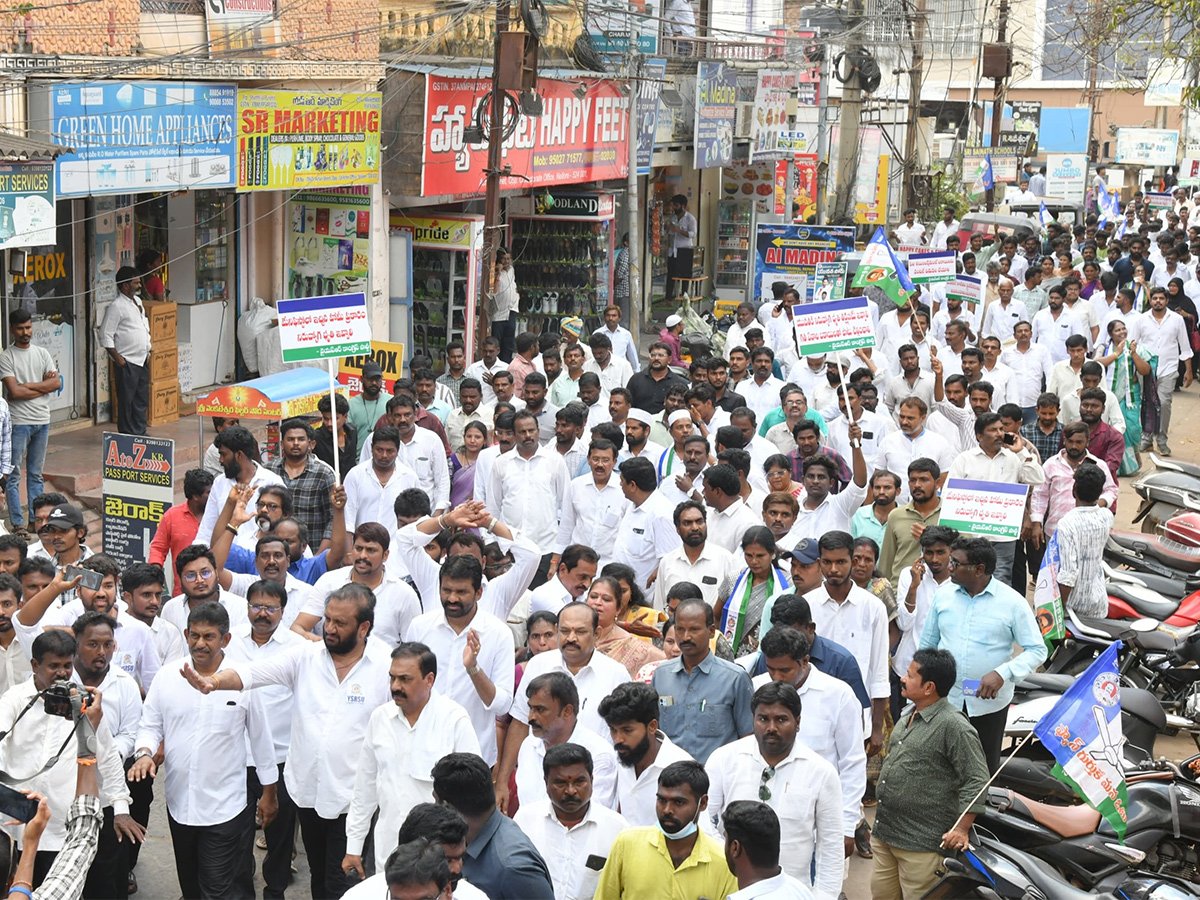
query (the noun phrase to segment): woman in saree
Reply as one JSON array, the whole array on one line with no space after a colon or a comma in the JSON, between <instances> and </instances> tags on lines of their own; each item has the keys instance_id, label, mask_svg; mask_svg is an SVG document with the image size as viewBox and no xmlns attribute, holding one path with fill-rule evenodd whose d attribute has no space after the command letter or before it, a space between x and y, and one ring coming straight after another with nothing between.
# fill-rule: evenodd
<instances>
[{"instance_id":1,"label":"woman in saree","mask_svg":"<svg viewBox=\"0 0 1200 900\"><path fill-rule=\"evenodd\" d=\"M484 423L478 420L473 420L464 427L462 447L457 448L450 458L451 478L450 507L454 508L473 499L475 469L479 452L486 447L488 440L487 429Z\"/></svg>"},{"instance_id":2,"label":"woman in saree","mask_svg":"<svg viewBox=\"0 0 1200 900\"><path fill-rule=\"evenodd\" d=\"M1151 364L1139 354L1136 340L1128 340L1127 326L1122 319L1112 319L1107 326L1107 340L1098 346L1094 354L1095 359L1105 367L1105 388L1116 396L1126 424L1124 439L1125 447L1119 474L1126 475L1136 472L1140 467L1138 452L1142 437L1142 379L1151 372Z\"/></svg>"},{"instance_id":3,"label":"woman in saree","mask_svg":"<svg viewBox=\"0 0 1200 900\"><path fill-rule=\"evenodd\" d=\"M717 611L720 629L733 646L736 658L757 650L760 637L770 626L770 609L775 597L791 592L792 586L791 577L776 564L776 542L773 534L765 525L748 528L742 539L743 558L746 566L735 578L727 579L720 592L722 599Z\"/></svg>"},{"instance_id":4,"label":"woman in saree","mask_svg":"<svg viewBox=\"0 0 1200 900\"><path fill-rule=\"evenodd\" d=\"M624 611L621 605L621 587L616 578L601 575L593 582L588 591L586 602L597 613L598 621L596 648L610 658L624 665L633 679L645 664L663 658L663 651L627 631L618 624L618 618Z\"/></svg>"}]
</instances>

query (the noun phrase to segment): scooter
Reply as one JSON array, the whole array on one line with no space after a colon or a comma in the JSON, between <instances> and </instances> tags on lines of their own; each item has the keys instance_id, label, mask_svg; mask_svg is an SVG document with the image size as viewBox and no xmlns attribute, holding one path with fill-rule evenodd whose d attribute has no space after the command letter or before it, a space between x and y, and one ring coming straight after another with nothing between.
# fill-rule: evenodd
<instances>
[{"instance_id":1,"label":"scooter","mask_svg":"<svg viewBox=\"0 0 1200 900\"><path fill-rule=\"evenodd\" d=\"M1172 459L1168 461L1151 452L1150 456L1157 470L1135 479L1132 485L1143 500L1133 521L1142 523L1142 532L1156 533L1161 525L1182 511L1200 511L1200 466Z\"/></svg>"}]
</instances>

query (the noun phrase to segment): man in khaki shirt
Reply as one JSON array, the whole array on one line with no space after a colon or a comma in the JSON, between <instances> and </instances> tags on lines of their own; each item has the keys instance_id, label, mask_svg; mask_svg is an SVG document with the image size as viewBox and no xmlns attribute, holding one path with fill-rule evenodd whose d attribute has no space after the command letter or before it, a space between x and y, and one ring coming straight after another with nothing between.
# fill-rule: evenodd
<instances>
[{"instance_id":1,"label":"man in khaki shirt","mask_svg":"<svg viewBox=\"0 0 1200 900\"><path fill-rule=\"evenodd\" d=\"M942 480L942 474L937 463L930 458L917 458L908 465L907 475L911 501L890 512L885 529L878 568L893 584L897 584L900 575L921 553L919 540L926 526L937 524L941 511L941 503L938 488Z\"/></svg>"}]
</instances>

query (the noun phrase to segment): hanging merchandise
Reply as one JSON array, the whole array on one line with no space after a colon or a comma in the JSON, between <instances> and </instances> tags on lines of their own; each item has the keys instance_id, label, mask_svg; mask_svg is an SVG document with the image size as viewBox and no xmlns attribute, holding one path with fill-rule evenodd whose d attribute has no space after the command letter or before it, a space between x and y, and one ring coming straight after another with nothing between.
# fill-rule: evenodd
<instances>
[{"instance_id":1,"label":"hanging merchandise","mask_svg":"<svg viewBox=\"0 0 1200 900\"><path fill-rule=\"evenodd\" d=\"M299 193L289 202L290 231L286 238L288 251L287 298L298 298L367 292L370 255L370 188L358 187Z\"/></svg>"}]
</instances>

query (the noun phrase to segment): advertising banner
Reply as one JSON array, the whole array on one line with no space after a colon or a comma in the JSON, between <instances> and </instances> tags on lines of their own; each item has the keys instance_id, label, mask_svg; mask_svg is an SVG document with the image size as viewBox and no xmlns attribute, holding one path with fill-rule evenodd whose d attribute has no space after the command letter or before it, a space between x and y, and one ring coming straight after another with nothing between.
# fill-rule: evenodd
<instances>
[{"instance_id":1,"label":"advertising banner","mask_svg":"<svg viewBox=\"0 0 1200 900\"><path fill-rule=\"evenodd\" d=\"M635 120L637 124L637 175L650 175L652 163L660 104L659 100L666 72L666 59L649 59L642 62L641 73L642 79L639 83L635 107Z\"/></svg>"},{"instance_id":2,"label":"advertising banner","mask_svg":"<svg viewBox=\"0 0 1200 900\"><path fill-rule=\"evenodd\" d=\"M369 351L363 354L345 357L340 360L337 381L348 388L350 396L356 396L361 393L361 374L363 365L369 361L375 361L380 367L383 374L383 385L382 390L390 394L394 393L395 380L403 377L403 367L405 359L405 344L376 341L371 341Z\"/></svg>"},{"instance_id":3,"label":"advertising banner","mask_svg":"<svg viewBox=\"0 0 1200 900\"><path fill-rule=\"evenodd\" d=\"M237 53L243 55L278 56L277 47L280 41L279 24L275 17L275 0L205 0L204 5L210 52L215 59L218 54Z\"/></svg>"},{"instance_id":4,"label":"advertising banner","mask_svg":"<svg viewBox=\"0 0 1200 900\"><path fill-rule=\"evenodd\" d=\"M812 297L814 301L820 302L843 299L845 295L848 265L845 261L831 263L817 263Z\"/></svg>"},{"instance_id":5,"label":"advertising banner","mask_svg":"<svg viewBox=\"0 0 1200 900\"><path fill-rule=\"evenodd\" d=\"M964 535L995 538L1002 541L1014 540L1019 537L1024 515L1028 485L957 479L949 479L942 491L942 508L938 524L952 528Z\"/></svg>"},{"instance_id":6,"label":"advertising banner","mask_svg":"<svg viewBox=\"0 0 1200 900\"><path fill-rule=\"evenodd\" d=\"M191 82L125 82L58 83L49 90L53 142L75 149L56 158L56 196L228 187L234 182L237 88L231 84Z\"/></svg>"},{"instance_id":7,"label":"advertising banner","mask_svg":"<svg viewBox=\"0 0 1200 900\"><path fill-rule=\"evenodd\" d=\"M800 276L806 276L810 285L815 282L817 263L837 262L842 254L853 251L855 232L854 227L758 224L755 240L756 252L753 288L761 299L772 299L771 284L775 281L785 281L797 288Z\"/></svg>"},{"instance_id":8,"label":"advertising banner","mask_svg":"<svg viewBox=\"0 0 1200 900\"><path fill-rule=\"evenodd\" d=\"M1046 196L1078 202L1083 202L1087 186L1087 174L1088 162L1085 154L1046 154Z\"/></svg>"},{"instance_id":9,"label":"advertising banner","mask_svg":"<svg viewBox=\"0 0 1200 900\"><path fill-rule=\"evenodd\" d=\"M960 299L971 304L977 304L981 302L983 297L983 280L979 277L963 275L957 275L945 284L945 292L948 299Z\"/></svg>"},{"instance_id":10,"label":"advertising banner","mask_svg":"<svg viewBox=\"0 0 1200 900\"><path fill-rule=\"evenodd\" d=\"M104 432L102 439L103 551L115 559L123 568L149 558L151 543L163 514L174 502L173 440Z\"/></svg>"},{"instance_id":11,"label":"advertising banner","mask_svg":"<svg viewBox=\"0 0 1200 900\"><path fill-rule=\"evenodd\" d=\"M1133 164L1145 166L1172 166L1176 164L1178 153L1179 131L1147 128L1117 128L1117 134L1115 159L1118 164Z\"/></svg>"},{"instance_id":12,"label":"advertising banner","mask_svg":"<svg viewBox=\"0 0 1200 900\"><path fill-rule=\"evenodd\" d=\"M727 166L732 162L736 113L737 87L737 70L723 62L699 62L696 81L697 89L694 130L694 168L699 169Z\"/></svg>"},{"instance_id":13,"label":"advertising banner","mask_svg":"<svg viewBox=\"0 0 1200 900\"><path fill-rule=\"evenodd\" d=\"M660 14L660 3L656 0L634 0L630 3L619 0L591 0L587 7L587 31L597 52L607 55L623 55L629 52L632 34L639 53L652 56L658 49L658 22Z\"/></svg>"},{"instance_id":14,"label":"advertising banner","mask_svg":"<svg viewBox=\"0 0 1200 900\"><path fill-rule=\"evenodd\" d=\"M381 93L267 91L241 90L237 92L238 124L238 191L247 191L338 187L374 183L379 179Z\"/></svg>"},{"instance_id":15,"label":"advertising banner","mask_svg":"<svg viewBox=\"0 0 1200 900\"><path fill-rule=\"evenodd\" d=\"M299 362L362 354L370 351L370 323L367 315L365 295L360 293L278 301L277 308L283 362Z\"/></svg>"},{"instance_id":16,"label":"advertising banner","mask_svg":"<svg viewBox=\"0 0 1200 900\"><path fill-rule=\"evenodd\" d=\"M794 158L794 172L793 199L799 206L795 219L802 222L808 221L810 217L815 217L817 208L818 172L818 158L816 154L798 154Z\"/></svg>"},{"instance_id":17,"label":"advertising banner","mask_svg":"<svg viewBox=\"0 0 1200 900\"><path fill-rule=\"evenodd\" d=\"M1038 101L1021 100L1023 101L1010 101L1005 105L1011 109L1011 126L1013 131L1032 135L1032 142L1028 151L1031 155L1037 153L1037 139L1040 126L1042 103ZM1001 123L1003 127L1007 123Z\"/></svg>"},{"instance_id":18,"label":"advertising banner","mask_svg":"<svg viewBox=\"0 0 1200 900\"><path fill-rule=\"evenodd\" d=\"M797 74L763 69L758 76L753 112L749 152L749 158L752 162L756 157L769 156L792 152L779 147L779 136L787 120L787 102L796 89Z\"/></svg>"},{"instance_id":19,"label":"advertising banner","mask_svg":"<svg viewBox=\"0 0 1200 900\"><path fill-rule=\"evenodd\" d=\"M927 284L951 281L955 278L957 254L953 251L910 253L906 263L911 281L915 284Z\"/></svg>"},{"instance_id":20,"label":"advertising banner","mask_svg":"<svg viewBox=\"0 0 1200 900\"><path fill-rule=\"evenodd\" d=\"M55 244L56 226L55 198L53 178L54 166L52 162L32 162L0 162L0 249L44 246Z\"/></svg>"},{"instance_id":21,"label":"advertising banner","mask_svg":"<svg viewBox=\"0 0 1200 900\"><path fill-rule=\"evenodd\" d=\"M590 79L568 82L540 78L537 86L544 103L543 116L534 119L521 114L516 130L504 141L502 164L511 167L511 177L501 178L502 190L625 178L628 171L627 98L621 96L614 82ZM477 109L491 90L491 79L451 78L431 75L426 78L426 115L421 196L451 195L469 197L484 195L488 150L485 143L465 144L464 129L476 123ZM574 92L580 84L587 90L581 99Z\"/></svg>"},{"instance_id":22,"label":"advertising banner","mask_svg":"<svg viewBox=\"0 0 1200 900\"><path fill-rule=\"evenodd\" d=\"M1010 148L993 148L976 145L969 145L964 147L963 155L962 176L964 183L969 185L974 181L978 170L985 160L990 157L995 183L1017 183L1023 155Z\"/></svg>"},{"instance_id":23,"label":"advertising banner","mask_svg":"<svg viewBox=\"0 0 1200 900\"><path fill-rule=\"evenodd\" d=\"M798 351L801 356L825 354L842 350L875 347L875 337L869 309L869 299L864 296L796 305L792 307L794 328Z\"/></svg>"},{"instance_id":24,"label":"advertising banner","mask_svg":"<svg viewBox=\"0 0 1200 900\"><path fill-rule=\"evenodd\" d=\"M370 253L370 187L363 186L338 190L305 192L294 195L288 203L290 232L285 238L288 255L287 298L300 298L364 292L368 289Z\"/></svg>"}]
</instances>

